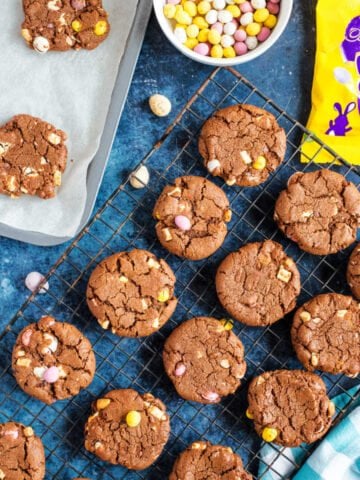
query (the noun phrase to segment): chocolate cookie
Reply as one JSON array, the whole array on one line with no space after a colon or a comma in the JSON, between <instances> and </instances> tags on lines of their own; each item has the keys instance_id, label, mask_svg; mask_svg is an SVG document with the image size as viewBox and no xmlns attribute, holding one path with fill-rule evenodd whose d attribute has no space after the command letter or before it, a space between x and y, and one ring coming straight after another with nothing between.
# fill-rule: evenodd
<instances>
[{"instance_id":1,"label":"chocolate cookie","mask_svg":"<svg viewBox=\"0 0 360 480\"><path fill-rule=\"evenodd\" d=\"M183 480L188 478L192 480L252 480L252 476L244 470L241 458L233 452L231 448L218 445L212 445L210 442L198 441L189 446L177 459L170 475L169 480Z\"/></svg>"},{"instance_id":2,"label":"chocolate cookie","mask_svg":"<svg viewBox=\"0 0 360 480\"><path fill-rule=\"evenodd\" d=\"M178 302L174 294L174 288L176 279L171 269L167 263L146 250L135 249L129 252L122 252L111 256L102 261L94 270L89 280L87 290L87 303L92 313L104 329L111 329L112 333L122 336L131 337L140 337L149 335L160 329L172 315Z\"/></svg>"},{"instance_id":3,"label":"chocolate cookie","mask_svg":"<svg viewBox=\"0 0 360 480\"><path fill-rule=\"evenodd\" d=\"M269 325L281 319L296 306L296 299L300 292L300 274L293 260L286 255L281 245L271 240L263 242L250 243L227 256L219 266L216 276L216 288L219 299L224 308L235 318L245 324L252 326L264 326Z\"/></svg>"},{"instance_id":4,"label":"chocolate cookie","mask_svg":"<svg viewBox=\"0 0 360 480\"><path fill-rule=\"evenodd\" d=\"M360 244L357 244L352 253L349 260L347 267L347 281L355 298L360 299Z\"/></svg>"},{"instance_id":5,"label":"chocolate cookie","mask_svg":"<svg viewBox=\"0 0 360 480\"><path fill-rule=\"evenodd\" d=\"M72 49L77 50L83 48L91 50L99 46L108 36L110 29L107 12L102 8L102 0L23 0L23 6L25 17L21 32L23 37L29 46L40 53L45 53L50 50L64 51Z\"/></svg>"},{"instance_id":6,"label":"chocolate cookie","mask_svg":"<svg viewBox=\"0 0 360 480\"><path fill-rule=\"evenodd\" d=\"M56 187L61 185L62 174L66 168L67 156L67 150L65 143L67 136L63 131L57 129L52 125L38 118L23 114L13 117L10 121L0 128L0 192L17 198L23 194L36 195L44 199L53 198L56 193Z\"/></svg>"},{"instance_id":7,"label":"chocolate cookie","mask_svg":"<svg viewBox=\"0 0 360 480\"><path fill-rule=\"evenodd\" d=\"M185 176L176 179L173 185L165 187L154 208L153 216L157 220L156 231L160 243L173 254L192 260L198 260L209 257L222 245L227 233L226 223L231 220L231 213L227 197L221 189L211 182L202 177Z\"/></svg>"},{"instance_id":8,"label":"chocolate cookie","mask_svg":"<svg viewBox=\"0 0 360 480\"><path fill-rule=\"evenodd\" d=\"M9 480L42 480L45 475L45 457L43 445L40 439L34 433L32 427L26 427L19 423L9 422L0 425L0 479Z\"/></svg>"},{"instance_id":9,"label":"chocolate cookie","mask_svg":"<svg viewBox=\"0 0 360 480\"><path fill-rule=\"evenodd\" d=\"M347 247L355 241L360 219L360 194L354 184L348 181L342 175L326 169L305 173L296 173L289 179L287 189L281 192L276 202L274 218L285 235L298 244L302 250L317 255L323 255L335 253Z\"/></svg>"},{"instance_id":10,"label":"chocolate cookie","mask_svg":"<svg viewBox=\"0 0 360 480\"><path fill-rule=\"evenodd\" d=\"M208 404L220 402L223 397L235 392L240 385L240 381L244 376L246 369L243 344L233 332L229 331L223 323L213 318L197 317L183 323L175 329L165 342L163 354L164 365L166 372L173 383L179 395L187 400Z\"/></svg>"},{"instance_id":11,"label":"chocolate cookie","mask_svg":"<svg viewBox=\"0 0 360 480\"><path fill-rule=\"evenodd\" d=\"M312 371L316 369L335 374L342 373L349 376L357 376L360 372L360 304L351 297L334 293L326 293L313 298L296 311L291 331L292 343L299 359L306 369Z\"/></svg>"},{"instance_id":12,"label":"chocolate cookie","mask_svg":"<svg viewBox=\"0 0 360 480\"><path fill-rule=\"evenodd\" d=\"M335 407L327 396L325 384L320 377L312 373L298 370L279 370L271 372L267 372L253 379L250 384L248 392L248 399L249 407L246 413L247 417L254 421L255 430L265 441L288 447L295 447L304 442L311 443L324 436L330 427Z\"/></svg>"},{"instance_id":13,"label":"chocolate cookie","mask_svg":"<svg viewBox=\"0 0 360 480\"><path fill-rule=\"evenodd\" d=\"M204 160L204 164L212 175L222 177L228 185L251 186L256 186L266 181L271 173L278 168L284 159L286 148L286 136L284 130L280 128L275 118L271 113L252 105L240 104L217 111L203 126L199 140L199 150Z\"/></svg>"},{"instance_id":14,"label":"chocolate cookie","mask_svg":"<svg viewBox=\"0 0 360 480\"><path fill-rule=\"evenodd\" d=\"M48 404L74 396L91 383L95 372L95 357L90 343L77 328L68 323L58 322L52 317L48 316L40 319L38 323L29 324L19 333L12 355L12 367L18 384L28 394Z\"/></svg>"},{"instance_id":15,"label":"chocolate cookie","mask_svg":"<svg viewBox=\"0 0 360 480\"><path fill-rule=\"evenodd\" d=\"M92 404L93 413L89 418L85 427L85 448L103 460L115 464L119 464L134 470L142 470L153 464L162 452L170 433L170 425L165 405L149 393L142 395L132 389L112 390Z\"/></svg>"}]
</instances>

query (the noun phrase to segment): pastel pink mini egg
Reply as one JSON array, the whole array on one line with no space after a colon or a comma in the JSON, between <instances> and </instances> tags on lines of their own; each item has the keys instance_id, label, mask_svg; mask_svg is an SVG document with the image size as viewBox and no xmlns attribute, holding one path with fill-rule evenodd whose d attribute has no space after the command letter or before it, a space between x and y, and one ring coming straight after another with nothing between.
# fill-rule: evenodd
<instances>
[{"instance_id":1,"label":"pastel pink mini egg","mask_svg":"<svg viewBox=\"0 0 360 480\"><path fill-rule=\"evenodd\" d=\"M176 5L180 3L182 1L180 0L168 0L167 3L168 4Z\"/></svg>"},{"instance_id":2,"label":"pastel pink mini egg","mask_svg":"<svg viewBox=\"0 0 360 480\"><path fill-rule=\"evenodd\" d=\"M191 229L191 223L187 216L181 215L179 215L175 217L175 224L180 230L187 231Z\"/></svg>"},{"instance_id":3,"label":"pastel pink mini egg","mask_svg":"<svg viewBox=\"0 0 360 480\"><path fill-rule=\"evenodd\" d=\"M234 37L235 41L238 42L244 42L246 40L247 36L245 30L239 29L235 32Z\"/></svg>"},{"instance_id":4,"label":"pastel pink mini egg","mask_svg":"<svg viewBox=\"0 0 360 480\"><path fill-rule=\"evenodd\" d=\"M86 7L86 0L71 0L71 6L76 10L80 10Z\"/></svg>"},{"instance_id":5,"label":"pastel pink mini egg","mask_svg":"<svg viewBox=\"0 0 360 480\"><path fill-rule=\"evenodd\" d=\"M28 329L30 330L25 330L25 331L22 335L21 339L24 346L29 346L31 337L32 335L32 330Z\"/></svg>"},{"instance_id":6,"label":"pastel pink mini egg","mask_svg":"<svg viewBox=\"0 0 360 480\"><path fill-rule=\"evenodd\" d=\"M248 49L247 45L243 42L236 42L234 46L235 51L238 56L243 55L246 53L247 53Z\"/></svg>"},{"instance_id":7,"label":"pastel pink mini egg","mask_svg":"<svg viewBox=\"0 0 360 480\"><path fill-rule=\"evenodd\" d=\"M31 272L26 276L25 283L26 287L32 292L34 292L38 289L39 285L43 282L45 278L41 273L37 272ZM42 294L45 293L49 289L49 285L47 281L38 292Z\"/></svg>"},{"instance_id":8,"label":"pastel pink mini egg","mask_svg":"<svg viewBox=\"0 0 360 480\"><path fill-rule=\"evenodd\" d=\"M271 30L267 27L262 27L260 32L257 36L257 38L260 42L264 42L270 36L271 32Z\"/></svg>"},{"instance_id":9,"label":"pastel pink mini egg","mask_svg":"<svg viewBox=\"0 0 360 480\"><path fill-rule=\"evenodd\" d=\"M186 370L186 366L182 363L178 363L176 366L174 374L179 377L179 376L183 376Z\"/></svg>"},{"instance_id":10,"label":"pastel pink mini egg","mask_svg":"<svg viewBox=\"0 0 360 480\"><path fill-rule=\"evenodd\" d=\"M220 396L215 392L207 392L207 393L202 395L202 397L206 400L210 402L217 402L220 398Z\"/></svg>"},{"instance_id":11,"label":"pastel pink mini egg","mask_svg":"<svg viewBox=\"0 0 360 480\"><path fill-rule=\"evenodd\" d=\"M59 371L57 367L56 366L52 366L46 370L43 376L43 378L46 382L51 383L55 383L59 378Z\"/></svg>"},{"instance_id":12,"label":"pastel pink mini egg","mask_svg":"<svg viewBox=\"0 0 360 480\"><path fill-rule=\"evenodd\" d=\"M14 440L16 440L17 439L19 435L17 430L6 430L4 433L5 436L10 438Z\"/></svg>"},{"instance_id":13,"label":"pastel pink mini egg","mask_svg":"<svg viewBox=\"0 0 360 480\"><path fill-rule=\"evenodd\" d=\"M212 31L213 30L217 30L220 35L223 33L223 28L224 28L222 23L221 22L217 22L215 23L211 26Z\"/></svg>"},{"instance_id":14,"label":"pastel pink mini egg","mask_svg":"<svg viewBox=\"0 0 360 480\"><path fill-rule=\"evenodd\" d=\"M271 14L277 15L279 13L280 7L278 3L270 2L268 2L266 6L270 13Z\"/></svg>"},{"instance_id":15,"label":"pastel pink mini egg","mask_svg":"<svg viewBox=\"0 0 360 480\"><path fill-rule=\"evenodd\" d=\"M246 13L253 12L254 10L250 2L248 1L243 2L245 3L240 4L240 6L239 6L242 13Z\"/></svg>"},{"instance_id":16,"label":"pastel pink mini egg","mask_svg":"<svg viewBox=\"0 0 360 480\"><path fill-rule=\"evenodd\" d=\"M199 43L199 44L195 46L194 51L195 52L201 55L205 56L209 55L210 51L210 48L208 44L206 43Z\"/></svg>"}]
</instances>

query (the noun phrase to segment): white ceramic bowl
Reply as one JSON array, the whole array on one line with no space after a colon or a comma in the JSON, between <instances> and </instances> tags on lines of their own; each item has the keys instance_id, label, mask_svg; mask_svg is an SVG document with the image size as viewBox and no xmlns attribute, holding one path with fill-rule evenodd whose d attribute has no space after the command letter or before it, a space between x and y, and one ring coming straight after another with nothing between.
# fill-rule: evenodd
<instances>
[{"instance_id":1,"label":"white ceramic bowl","mask_svg":"<svg viewBox=\"0 0 360 480\"><path fill-rule=\"evenodd\" d=\"M293 6L293 0L281 0L281 7L278 17L278 21L269 38L254 49L241 56L238 56L234 58L223 58L219 59L200 55L181 44L174 35L173 30L172 22L165 17L163 13L163 8L167 0L153 0L154 10L159 23L162 30L168 39L181 53L194 60L201 63L213 66L232 66L242 64L254 59L266 52L279 38L288 24Z\"/></svg>"}]
</instances>

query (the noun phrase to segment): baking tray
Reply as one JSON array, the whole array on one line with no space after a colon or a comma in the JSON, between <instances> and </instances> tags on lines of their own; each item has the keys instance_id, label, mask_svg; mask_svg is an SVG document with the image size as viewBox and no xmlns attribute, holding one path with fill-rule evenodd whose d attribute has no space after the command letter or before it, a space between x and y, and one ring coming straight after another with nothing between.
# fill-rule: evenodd
<instances>
[{"instance_id":1,"label":"baking tray","mask_svg":"<svg viewBox=\"0 0 360 480\"><path fill-rule=\"evenodd\" d=\"M121 61L111 99L110 106L107 117L99 148L95 156L89 166L87 173L87 198L83 214L78 229L74 236L68 237L61 237L49 235L33 231L23 230L9 226L0 222L0 236L7 237L36 245L47 246L53 246L66 242L78 234L83 228L89 219L95 203L109 157L126 99L146 31L152 8L152 2L149 0L138 0L138 6L125 51Z\"/></svg>"},{"instance_id":2,"label":"baking tray","mask_svg":"<svg viewBox=\"0 0 360 480\"><path fill-rule=\"evenodd\" d=\"M248 369L242 385L237 392L216 405L202 405L180 399L164 372L161 356L164 341L172 330L186 319L199 315L229 318L217 300L214 284L214 276L218 265L228 253L251 241L273 239L281 243L288 255L294 258L301 273L302 287L299 304L322 292L349 293L345 279L345 271L349 249L332 256L315 256L305 253L281 234L272 218L275 200L291 174L297 171L310 171L319 168L311 158L306 165L298 162L301 141L313 141L319 152L323 149L333 153L296 121L274 104L233 69L215 70L187 104L176 120L143 160L152 175L149 185L141 190L135 190L126 182L119 186L67 249L46 277L51 287L46 295L32 295L0 335L0 422L15 420L31 425L44 442L47 458L47 479L70 480L75 477L108 480L136 479L163 480L167 478L176 457L190 443L201 438L232 447L242 458L247 469L259 480L270 470L276 472L276 466L273 462L263 464L263 473L258 475L261 441L254 431L250 420L245 418L247 385L250 379L268 370L301 367L291 347L290 330L291 315L267 328L253 328L235 322L234 331L244 342ZM218 179L213 180L228 194L233 212L229 233L222 247L209 259L192 262L175 257L162 248L156 238L151 213L156 200L165 185L184 174L206 175L197 148L198 132L204 122L216 109L239 102L247 102L264 108L273 113L287 133L287 159L265 184L252 188L230 188ZM145 248L166 259L177 276L176 292L179 302L175 314L160 331L144 339L121 338L101 329L87 309L85 298L86 285L90 274L98 262L108 255L135 247ZM92 342L97 360L97 372L91 386L72 399L47 406L27 395L18 388L11 372L11 353L17 334L27 324L47 314L72 323L82 330ZM83 448L83 428L93 400L112 389L130 387L142 392L150 391L163 400L171 417L171 436L164 452L153 466L143 471L135 472L103 463ZM337 422L360 395L346 393L348 388L359 384L359 380L322 373L330 396L345 392L345 407L335 413ZM360 181L358 172L333 154L334 161L329 168L339 171L358 186ZM281 448L276 457L287 455ZM300 467L293 459L289 459L296 469ZM307 456L318 444L313 444Z\"/></svg>"}]
</instances>

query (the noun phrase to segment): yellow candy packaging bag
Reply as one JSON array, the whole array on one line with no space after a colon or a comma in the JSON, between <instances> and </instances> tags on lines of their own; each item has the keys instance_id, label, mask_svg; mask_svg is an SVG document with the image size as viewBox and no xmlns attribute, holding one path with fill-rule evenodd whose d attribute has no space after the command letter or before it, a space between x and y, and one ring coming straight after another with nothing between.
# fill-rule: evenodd
<instances>
[{"instance_id":1,"label":"yellow candy packaging bag","mask_svg":"<svg viewBox=\"0 0 360 480\"><path fill-rule=\"evenodd\" d=\"M360 0L319 0L317 4L317 47L312 94L312 108L307 127L312 132L338 154L350 163L360 165ZM317 162L325 163L333 160L332 156L324 150L319 150L319 145L308 137L302 147L302 161L306 162L313 158Z\"/></svg>"}]
</instances>

